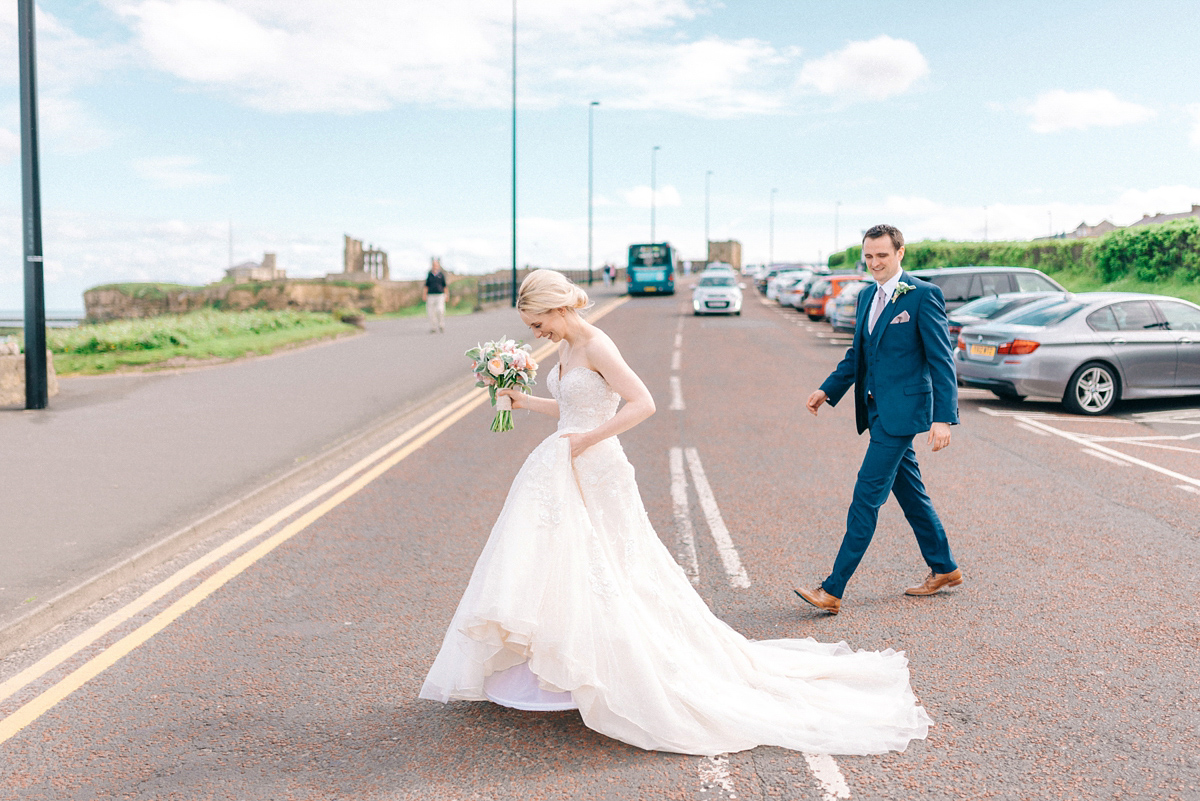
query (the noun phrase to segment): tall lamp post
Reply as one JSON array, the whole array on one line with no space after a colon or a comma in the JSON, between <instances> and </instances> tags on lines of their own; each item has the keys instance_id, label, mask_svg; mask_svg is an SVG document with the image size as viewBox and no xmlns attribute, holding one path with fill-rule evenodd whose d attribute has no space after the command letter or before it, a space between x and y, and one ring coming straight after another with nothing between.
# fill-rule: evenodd
<instances>
[{"instance_id":1,"label":"tall lamp post","mask_svg":"<svg viewBox=\"0 0 1200 801\"><path fill-rule=\"evenodd\" d=\"M517 304L518 285L517 238L517 0L513 0L512 5L512 102L511 125L512 136L511 149L511 206L512 210L511 231L511 256L512 260L511 279L511 305L515 308Z\"/></svg>"},{"instance_id":2,"label":"tall lamp post","mask_svg":"<svg viewBox=\"0 0 1200 801\"><path fill-rule=\"evenodd\" d=\"M707 265L709 259L710 239L709 227L710 215L710 179L714 172L708 169L705 176L705 221L704 225L705 237L705 261Z\"/></svg>"},{"instance_id":3,"label":"tall lamp post","mask_svg":"<svg viewBox=\"0 0 1200 801\"><path fill-rule=\"evenodd\" d=\"M983 207L984 215L984 222L983 241L986 242L988 241L988 208L986 205Z\"/></svg>"},{"instance_id":4,"label":"tall lamp post","mask_svg":"<svg viewBox=\"0 0 1200 801\"><path fill-rule=\"evenodd\" d=\"M40 196L34 1L18 0L19 67L23 210L25 374L26 409L45 409L48 404L48 371L46 350L45 308Z\"/></svg>"},{"instance_id":5,"label":"tall lamp post","mask_svg":"<svg viewBox=\"0 0 1200 801\"><path fill-rule=\"evenodd\" d=\"M595 107L599 105L599 101L591 101L588 110L588 252L587 257L588 281L589 287L593 282L593 144L593 112Z\"/></svg>"},{"instance_id":6,"label":"tall lamp post","mask_svg":"<svg viewBox=\"0 0 1200 801\"><path fill-rule=\"evenodd\" d=\"M656 155L661 146L653 146L652 151L651 178L651 244L656 243L655 233L656 219Z\"/></svg>"},{"instance_id":7,"label":"tall lamp post","mask_svg":"<svg viewBox=\"0 0 1200 801\"><path fill-rule=\"evenodd\" d=\"M774 242L774 197L778 190L775 188L770 189L770 205L769 228L769 251L768 268L774 264L773 252Z\"/></svg>"}]
</instances>

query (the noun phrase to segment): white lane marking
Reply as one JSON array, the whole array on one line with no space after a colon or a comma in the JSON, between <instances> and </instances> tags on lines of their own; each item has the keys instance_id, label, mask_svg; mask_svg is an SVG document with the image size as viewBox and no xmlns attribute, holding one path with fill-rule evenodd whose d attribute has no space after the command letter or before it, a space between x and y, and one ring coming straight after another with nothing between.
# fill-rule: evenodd
<instances>
[{"instance_id":1,"label":"white lane marking","mask_svg":"<svg viewBox=\"0 0 1200 801\"><path fill-rule=\"evenodd\" d=\"M679 371L681 368L681 352L679 349L675 349L672 354L671 371Z\"/></svg>"},{"instance_id":2,"label":"white lane marking","mask_svg":"<svg viewBox=\"0 0 1200 801\"><path fill-rule=\"evenodd\" d=\"M1095 422L1129 424L1135 424L1135 421L1118 418L1102 416L1093 417L1085 416L1068 416L1042 412L1026 411L998 410L987 407L979 407L982 413L995 417L1012 417L1024 419L1052 420L1074 422Z\"/></svg>"},{"instance_id":3,"label":"white lane marking","mask_svg":"<svg viewBox=\"0 0 1200 801\"><path fill-rule=\"evenodd\" d=\"M674 343L674 348L681 348L682 344L682 333L677 332L675 336Z\"/></svg>"},{"instance_id":4,"label":"white lane marking","mask_svg":"<svg viewBox=\"0 0 1200 801\"><path fill-rule=\"evenodd\" d=\"M715 542L730 583L736 588L750 588L750 580L721 515L714 495L706 477L696 448L690 447L685 451L698 498L711 534Z\"/></svg>"},{"instance_id":5,"label":"white lane marking","mask_svg":"<svg viewBox=\"0 0 1200 801\"><path fill-rule=\"evenodd\" d=\"M1016 426L1023 429L1044 437L1049 437L1053 435L1020 421L1016 421Z\"/></svg>"},{"instance_id":6,"label":"white lane marking","mask_svg":"<svg viewBox=\"0 0 1200 801\"><path fill-rule=\"evenodd\" d=\"M687 492L686 476L682 448L672 447L669 453L669 460L671 480L671 494L678 542L680 547L683 568L693 586L699 582L698 563L695 547L694 531L691 520Z\"/></svg>"},{"instance_id":7,"label":"white lane marking","mask_svg":"<svg viewBox=\"0 0 1200 801\"><path fill-rule=\"evenodd\" d=\"M685 407L682 396L681 383L680 377L676 375L671 375L669 380L671 395L671 401L669 406L669 410L682 411Z\"/></svg>"},{"instance_id":8,"label":"white lane marking","mask_svg":"<svg viewBox=\"0 0 1200 801\"><path fill-rule=\"evenodd\" d=\"M1199 488L1184 484L1185 485L1175 485L1180 489L1192 493L1196 494L1200 494L1200 488Z\"/></svg>"},{"instance_id":9,"label":"white lane marking","mask_svg":"<svg viewBox=\"0 0 1200 801\"><path fill-rule=\"evenodd\" d=\"M1200 488L1200 480L1168 469L1155 464L1091 442L1084 437L1068 432L1060 430L1031 418L1022 418L1026 423L1085 447L1108 455L1182 481L1190 485Z\"/></svg>"},{"instance_id":10,"label":"white lane marking","mask_svg":"<svg viewBox=\"0 0 1200 801\"><path fill-rule=\"evenodd\" d=\"M698 771L702 784L702 792L719 787L727 793L729 798L736 800L737 796L734 792L733 782L728 769L728 755L722 755L705 757L698 765Z\"/></svg>"},{"instance_id":11,"label":"white lane marking","mask_svg":"<svg viewBox=\"0 0 1200 801\"><path fill-rule=\"evenodd\" d=\"M825 754L811 754L805 753L804 757L811 771L821 787L823 794L822 801L834 801L838 799L851 799L851 794L845 779L832 756Z\"/></svg>"},{"instance_id":12,"label":"white lane marking","mask_svg":"<svg viewBox=\"0 0 1200 801\"><path fill-rule=\"evenodd\" d=\"M1096 451L1090 447L1085 447L1080 450L1084 453L1107 462L1115 464L1122 467L1127 467L1129 464L1120 459L1111 456L1103 452Z\"/></svg>"}]
</instances>

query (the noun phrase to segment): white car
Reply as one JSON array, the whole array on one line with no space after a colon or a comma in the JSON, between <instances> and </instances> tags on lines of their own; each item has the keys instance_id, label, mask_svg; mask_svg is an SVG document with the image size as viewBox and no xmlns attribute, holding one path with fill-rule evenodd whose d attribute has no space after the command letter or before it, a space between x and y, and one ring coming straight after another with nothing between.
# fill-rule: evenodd
<instances>
[{"instance_id":1,"label":"white car","mask_svg":"<svg viewBox=\"0 0 1200 801\"><path fill-rule=\"evenodd\" d=\"M768 300L778 300L778 292L780 283L785 280L796 276L804 272L812 272L810 271L796 269L792 270L781 271L767 281L766 296Z\"/></svg>"},{"instance_id":2,"label":"white car","mask_svg":"<svg viewBox=\"0 0 1200 801\"><path fill-rule=\"evenodd\" d=\"M695 315L710 313L741 315L743 298L742 287L733 273L721 271L709 272L705 271L699 278L693 289L693 311Z\"/></svg>"},{"instance_id":3,"label":"white car","mask_svg":"<svg viewBox=\"0 0 1200 801\"><path fill-rule=\"evenodd\" d=\"M717 272L721 272L729 274L735 274L735 270L730 264L722 262L711 262L703 270L704 273Z\"/></svg>"}]
</instances>

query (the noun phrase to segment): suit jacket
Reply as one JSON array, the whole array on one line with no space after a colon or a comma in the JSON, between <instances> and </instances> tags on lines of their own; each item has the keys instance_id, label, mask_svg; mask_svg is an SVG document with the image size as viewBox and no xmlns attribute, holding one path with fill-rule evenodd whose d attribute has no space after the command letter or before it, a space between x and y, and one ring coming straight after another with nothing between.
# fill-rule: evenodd
<instances>
[{"instance_id":1,"label":"suit jacket","mask_svg":"<svg viewBox=\"0 0 1200 801\"><path fill-rule=\"evenodd\" d=\"M958 397L952 345L948 331L943 294L937 286L902 271L900 281L916 287L901 295L894 295L881 314L873 332L868 333L868 321L878 285L868 287L859 296L854 339L844 358L821 386L830 404L835 406L853 384L857 427L860 434L868 427L866 401L868 391L875 397L881 427L890 436L907 437L929 430L933 422L958 424Z\"/></svg>"}]
</instances>

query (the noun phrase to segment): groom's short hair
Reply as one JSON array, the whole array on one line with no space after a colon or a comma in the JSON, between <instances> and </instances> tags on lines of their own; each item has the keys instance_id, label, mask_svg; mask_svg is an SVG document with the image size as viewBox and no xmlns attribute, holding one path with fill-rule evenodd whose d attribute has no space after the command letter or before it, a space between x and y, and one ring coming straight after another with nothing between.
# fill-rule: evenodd
<instances>
[{"instance_id":1,"label":"groom's short hair","mask_svg":"<svg viewBox=\"0 0 1200 801\"><path fill-rule=\"evenodd\" d=\"M896 251L903 247L905 243L903 235L899 229L893 226L885 224L878 224L867 230L864 235L862 240L871 239L877 239L885 236L889 237Z\"/></svg>"}]
</instances>

